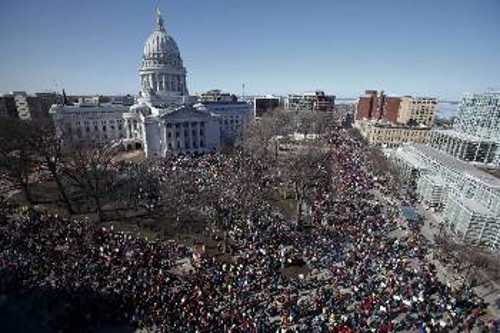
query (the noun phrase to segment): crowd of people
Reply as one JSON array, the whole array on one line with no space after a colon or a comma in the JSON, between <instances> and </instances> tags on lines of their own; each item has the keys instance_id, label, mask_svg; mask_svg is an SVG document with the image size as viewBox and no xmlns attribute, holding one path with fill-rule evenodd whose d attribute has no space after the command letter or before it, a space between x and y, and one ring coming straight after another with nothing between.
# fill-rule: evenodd
<instances>
[{"instance_id":1,"label":"crowd of people","mask_svg":"<svg viewBox=\"0 0 500 333\"><path fill-rule=\"evenodd\" d=\"M0 292L8 297L31 293L39 309L65 305L64 318L54 318L53 325L63 331L89 331L100 323L129 322L133 329L163 332L387 332L407 331L436 332L464 331L476 327L489 330L480 319L486 304L468 288L453 289L438 279L436 268L425 260L428 242L417 232L410 231L393 236L399 225L391 210L388 215L369 192L376 185L369 166L367 147L342 129L329 142L330 159L339 165L335 195L317 192L313 221L306 230L301 230L268 201L258 201L259 214L252 214L222 194L217 208L232 218L214 216L207 226L207 235L222 244L219 255L208 255L173 241L159 241L147 240L133 234L95 226L86 221L73 221L48 213L30 210L23 215L5 211L0 228ZM233 171L252 162L242 154L232 156L230 163L220 154L201 157L180 157L175 164L176 169L188 166L197 170L198 178L194 186L208 186L211 177L236 177ZM251 176L259 177L251 186L262 187L270 184L257 165ZM189 269L180 275L177 265L190 261ZM301 274L284 274L299 267ZM233 215L232 208L240 210Z\"/></svg>"}]
</instances>

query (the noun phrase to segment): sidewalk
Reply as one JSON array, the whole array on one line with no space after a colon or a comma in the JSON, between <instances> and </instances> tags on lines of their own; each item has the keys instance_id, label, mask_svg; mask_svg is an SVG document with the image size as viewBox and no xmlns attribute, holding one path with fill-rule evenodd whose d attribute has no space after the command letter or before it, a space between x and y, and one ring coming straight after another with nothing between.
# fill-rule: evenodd
<instances>
[{"instance_id":1,"label":"sidewalk","mask_svg":"<svg viewBox=\"0 0 500 333\"><path fill-rule=\"evenodd\" d=\"M478 281L473 288L474 292L486 302L488 303L488 314L494 318L500 319L500 309L496 305L497 300L500 299L500 284L490 278L487 273L480 269L476 277ZM424 208L421 204L417 203L415 207L424 217L424 222L421 229L421 234L434 244L435 236L439 234L440 223L439 218L436 214ZM445 283L452 283L453 288L461 285L465 280L464 276L460 273L456 274L452 272L441 263L438 260L432 259L432 261L441 272L442 276L444 279Z\"/></svg>"},{"instance_id":2,"label":"sidewalk","mask_svg":"<svg viewBox=\"0 0 500 333\"><path fill-rule=\"evenodd\" d=\"M485 272L480 270L477 277L478 281L473 289L476 294L489 304L487 317L491 318L500 319L500 309L496 305L497 300L500 299L500 283L491 279ZM420 230L421 234L434 245L435 238L439 233L440 223L440 219L438 215L424 208L421 204L417 203L415 206L416 210L424 217L422 226ZM451 272L445 265L435 258L432 248L427 259L435 265L438 272L438 277L444 283L454 288L460 287L465 280L462 274ZM387 204L398 205L399 203L396 199L391 196L384 194L377 190L371 190L372 194L379 200Z\"/></svg>"}]
</instances>

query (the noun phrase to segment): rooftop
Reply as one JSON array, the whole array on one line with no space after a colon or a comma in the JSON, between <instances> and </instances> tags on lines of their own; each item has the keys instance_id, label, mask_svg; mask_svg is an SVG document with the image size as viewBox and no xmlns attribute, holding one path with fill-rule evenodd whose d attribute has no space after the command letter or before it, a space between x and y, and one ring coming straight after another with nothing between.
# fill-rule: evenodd
<instances>
[{"instance_id":1,"label":"rooftop","mask_svg":"<svg viewBox=\"0 0 500 333\"><path fill-rule=\"evenodd\" d=\"M430 158L450 168L476 179L485 184L489 187L493 187L500 190L500 179L479 169L468 163L460 160L452 156L425 145L421 144L415 144L411 146L413 146L416 150Z\"/></svg>"},{"instance_id":2,"label":"rooftop","mask_svg":"<svg viewBox=\"0 0 500 333\"><path fill-rule=\"evenodd\" d=\"M372 120L367 122L367 125L370 126L384 128L404 129L413 130L428 130L431 128L421 124L419 124L415 126L410 126L398 123L394 123L385 121L378 121L380 120L374 121Z\"/></svg>"},{"instance_id":3,"label":"rooftop","mask_svg":"<svg viewBox=\"0 0 500 333\"><path fill-rule=\"evenodd\" d=\"M495 142L494 140L486 139L470 134L459 132L455 130L451 129L435 129L437 130L432 130L432 132L435 132L453 137L459 139L465 140L473 142Z\"/></svg>"}]
</instances>

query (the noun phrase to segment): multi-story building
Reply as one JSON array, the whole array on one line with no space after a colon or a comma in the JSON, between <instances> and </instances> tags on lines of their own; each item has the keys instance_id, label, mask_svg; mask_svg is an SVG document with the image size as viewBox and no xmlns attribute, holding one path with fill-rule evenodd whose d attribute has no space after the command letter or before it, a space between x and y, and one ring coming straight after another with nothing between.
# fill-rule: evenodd
<instances>
[{"instance_id":1,"label":"multi-story building","mask_svg":"<svg viewBox=\"0 0 500 333\"><path fill-rule=\"evenodd\" d=\"M109 103L110 99L105 102L100 98L88 100L83 99L73 105L58 104L51 109L58 132L67 135L68 140L79 140L96 143L122 142L127 148L143 148L147 157L162 157L169 153L178 154L193 154L211 152L219 147L221 140L234 139L244 123L253 119L250 105L245 102L238 102L235 96L214 90L202 95L199 103L194 106L187 105L196 99L188 95L186 83L186 71L176 42L166 31L162 17L158 11L155 29L147 39L145 44L141 68L139 72L142 88L141 92L134 104L130 106L130 98Z\"/></svg>"},{"instance_id":2,"label":"multi-story building","mask_svg":"<svg viewBox=\"0 0 500 333\"><path fill-rule=\"evenodd\" d=\"M198 98L198 102L200 103L215 102L235 102L238 100L237 96L229 93L222 92L222 91L218 89L215 89L211 90L201 94Z\"/></svg>"},{"instance_id":3,"label":"multi-story building","mask_svg":"<svg viewBox=\"0 0 500 333\"><path fill-rule=\"evenodd\" d=\"M452 128L461 133L479 136L484 139L491 139L496 141L500 141L500 92L485 92L487 93L473 94L466 94L462 99L458 107L457 115Z\"/></svg>"},{"instance_id":4,"label":"multi-story building","mask_svg":"<svg viewBox=\"0 0 500 333\"><path fill-rule=\"evenodd\" d=\"M128 148L141 148L143 136L140 120L130 114L130 107L125 105L106 103L102 104L98 103L78 103L73 105L54 105L51 110L56 128L61 136L64 136L67 140L97 143L102 143L123 141Z\"/></svg>"},{"instance_id":5,"label":"multi-story building","mask_svg":"<svg viewBox=\"0 0 500 333\"><path fill-rule=\"evenodd\" d=\"M202 98L199 99L200 103L195 104L194 108L200 111L210 114L216 118L220 126L220 137L223 142L234 143L238 137L242 130L243 126L253 120L253 114L250 103L242 101L238 101L237 96L226 93L223 93L218 90L213 90L202 95Z\"/></svg>"},{"instance_id":6,"label":"multi-story building","mask_svg":"<svg viewBox=\"0 0 500 333\"><path fill-rule=\"evenodd\" d=\"M57 104L61 102L61 95L54 93L35 93L32 95L28 95L27 99L28 103L29 111L31 119L50 119L49 111L52 105Z\"/></svg>"},{"instance_id":7,"label":"multi-story building","mask_svg":"<svg viewBox=\"0 0 500 333\"><path fill-rule=\"evenodd\" d=\"M364 95L359 97L356 104L356 108L355 119L358 120L371 120L374 116L377 111L378 104L377 97L377 91L367 90Z\"/></svg>"},{"instance_id":8,"label":"multi-story building","mask_svg":"<svg viewBox=\"0 0 500 333\"><path fill-rule=\"evenodd\" d=\"M394 148L406 143L412 142L425 144L428 143L430 136L430 129L425 126L416 126L412 127L408 126L404 126L388 122L374 121L365 121L361 122L358 122L358 127L363 137L372 145L387 148Z\"/></svg>"},{"instance_id":9,"label":"multi-story building","mask_svg":"<svg viewBox=\"0 0 500 333\"><path fill-rule=\"evenodd\" d=\"M383 100L383 104L382 111L380 118L381 119L391 122L396 123L399 111L401 98L397 97L389 96L384 96Z\"/></svg>"},{"instance_id":10,"label":"multi-story building","mask_svg":"<svg viewBox=\"0 0 500 333\"><path fill-rule=\"evenodd\" d=\"M0 98L0 114L2 114L17 117L23 120L38 119L50 119L49 113L50 107L54 104L60 103L62 99L61 96L55 93L40 93L28 94L24 91L15 91Z\"/></svg>"},{"instance_id":11,"label":"multi-story building","mask_svg":"<svg viewBox=\"0 0 500 333\"><path fill-rule=\"evenodd\" d=\"M500 179L493 176L469 164L428 146L415 144L416 145L406 145L398 149L389 152L389 158L400 167L407 180L414 183L417 193L424 204L442 211L442 223L463 239L484 243L491 248L500 249Z\"/></svg>"},{"instance_id":12,"label":"multi-story building","mask_svg":"<svg viewBox=\"0 0 500 333\"><path fill-rule=\"evenodd\" d=\"M437 103L436 98L422 97L402 96L397 117L397 122L405 124L411 121L428 126L432 126L434 119L435 111Z\"/></svg>"},{"instance_id":13,"label":"multi-story building","mask_svg":"<svg viewBox=\"0 0 500 333\"><path fill-rule=\"evenodd\" d=\"M0 96L0 116L6 116L17 117L18 115L16 105L14 98L14 96L10 95L2 95L4 96Z\"/></svg>"},{"instance_id":14,"label":"multi-story building","mask_svg":"<svg viewBox=\"0 0 500 333\"><path fill-rule=\"evenodd\" d=\"M317 91L315 92L308 92L300 94L289 94L285 100L285 108L289 111L308 112L321 111L325 112L334 110L335 102L335 95L327 95L322 91Z\"/></svg>"},{"instance_id":15,"label":"multi-story building","mask_svg":"<svg viewBox=\"0 0 500 333\"><path fill-rule=\"evenodd\" d=\"M160 157L164 157L167 153L182 154L200 154L214 151L219 147L220 141L220 127L217 119L209 113L198 110L191 106L184 105L171 112L156 116L145 117L143 121L145 134L144 143L146 156L151 158Z\"/></svg>"},{"instance_id":16,"label":"multi-story building","mask_svg":"<svg viewBox=\"0 0 500 333\"><path fill-rule=\"evenodd\" d=\"M28 104L28 97L26 93L27 92L20 91L16 91L11 93L14 97L14 99L19 118L23 120L26 120L31 119L30 110Z\"/></svg>"},{"instance_id":17,"label":"multi-story building","mask_svg":"<svg viewBox=\"0 0 500 333\"><path fill-rule=\"evenodd\" d=\"M400 101L400 97L394 97L386 96L382 90L379 96L377 90L367 90L364 95L360 96L356 105L356 113L355 118L357 121L370 120L384 120L396 123L398 117L398 113Z\"/></svg>"},{"instance_id":18,"label":"multi-story building","mask_svg":"<svg viewBox=\"0 0 500 333\"><path fill-rule=\"evenodd\" d=\"M281 98L276 96L268 95L269 96L261 97L255 97L253 101L254 109L254 116L257 117L261 117L265 114L277 109L281 106Z\"/></svg>"},{"instance_id":19,"label":"multi-story building","mask_svg":"<svg viewBox=\"0 0 500 333\"><path fill-rule=\"evenodd\" d=\"M487 92L480 94L466 94L462 99L458 107L457 116L454 122L452 130L440 130L432 131L430 142L431 146L439 150L444 151L460 159L472 162L500 164L500 92Z\"/></svg>"},{"instance_id":20,"label":"multi-story building","mask_svg":"<svg viewBox=\"0 0 500 333\"><path fill-rule=\"evenodd\" d=\"M445 152L456 158L469 162L492 163L495 159L495 151L496 153L498 143L496 141L488 139L483 139L475 135L467 134L452 130L439 129L439 130L431 130L429 145L437 149Z\"/></svg>"}]
</instances>

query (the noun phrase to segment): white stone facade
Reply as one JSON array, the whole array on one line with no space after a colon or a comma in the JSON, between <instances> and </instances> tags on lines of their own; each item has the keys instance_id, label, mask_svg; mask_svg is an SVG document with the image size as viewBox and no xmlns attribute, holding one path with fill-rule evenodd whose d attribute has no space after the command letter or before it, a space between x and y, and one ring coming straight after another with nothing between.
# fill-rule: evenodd
<instances>
[{"instance_id":1,"label":"white stone facade","mask_svg":"<svg viewBox=\"0 0 500 333\"><path fill-rule=\"evenodd\" d=\"M219 136L220 130L219 125L215 118L207 113L199 111L189 106L183 106L172 112L166 113L161 116L154 116L146 117L144 121L145 135L145 150L146 156L151 158L162 157L170 153L177 154L200 154L214 151L218 149L220 140Z\"/></svg>"},{"instance_id":2,"label":"white stone facade","mask_svg":"<svg viewBox=\"0 0 500 333\"><path fill-rule=\"evenodd\" d=\"M227 130L235 128L247 118L242 116L243 105L248 111L250 107L239 103L230 103L231 109L213 110L209 107L197 109L187 105L193 99L188 94L186 82L186 72L175 40L167 33L161 16L158 11L154 32L146 39L142 61L142 66L139 72L142 90L134 105L130 107L122 104L81 103L74 105L53 105L51 110L57 130L71 140L77 140L95 143L122 143L129 149L144 148L147 157L164 157L167 153L182 154L193 154L211 152L219 147L221 136L220 120Z\"/></svg>"},{"instance_id":3,"label":"white stone facade","mask_svg":"<svg viewBox=\"0 0 500 333\"><path fill-rule=\"evenodd\" d=\"M60 134L73 141L84 141L90 143L101 143L116 142L123 141L126 145L133 144L132 148L140 148L143 134L139 118L130 113L130 109L128 106L111 104L82 104L72 105L55 105L50 109L57 129Z\"/></svg>"},{"instance_id":4,"label":"white stone facade","mask_svg":"<svg viewBox=\"0 0 500 333\"><path fill-rule=\"evenodd\" d=\"M142 100L158 107L165 107L178 105L187 102L185 97L189 96L186 81L186 76L187 72L185 68L177 45L173 37L168 34L164 26L163 20L158 10L155 29L147 39L144 48L141 68L139 73L141 82L142 92L141 96Z\"/></svg>"},{"instance_id":5,"label":"white stone facade","mask_svg":"<svg viewBox=\"0 0 500 333\"><path fill-rule=\"evenodd\" d=\"M251 107L251 105L246 102L236 102L208 102L195 104L194 107L198 110L204 112L209 113L216 118L220 126L220 137L222 141L233 143L238 139L238 136L241 132L245 124L247 124L253 120L253 113Z\"/></svg>"}]
</instances>

